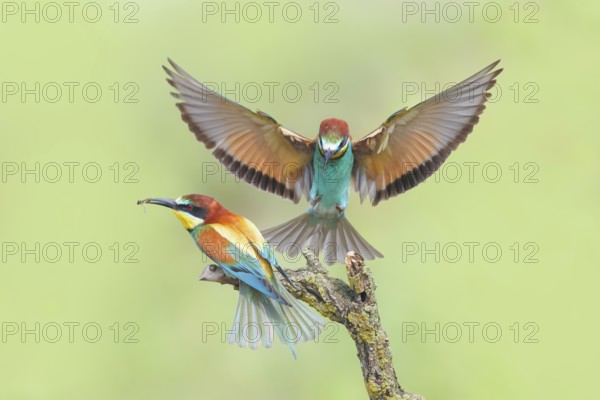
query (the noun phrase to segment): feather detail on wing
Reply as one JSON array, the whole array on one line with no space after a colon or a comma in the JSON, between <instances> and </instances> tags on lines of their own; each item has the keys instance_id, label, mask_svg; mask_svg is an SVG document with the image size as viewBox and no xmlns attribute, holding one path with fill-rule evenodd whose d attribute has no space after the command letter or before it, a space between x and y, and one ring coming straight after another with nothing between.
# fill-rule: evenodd
<instances>
[{"instance_id":1,"label":"feather detail on wing","mask_svg":"<svg viewBox=\"0 0 600 400\"><path fill-rule=\"evenodd\" d=\"M496 83L495 78L503 69L494 70L499 60L464 81L435 96L428 99L412 108L400 110L392 115L377 129L352 145L355 158L352 177L355 189L360 194L361 202L368 196L374 206L381 201L402 193L418 184L434 173L458 145L463 142L479 120L479 116L485 108L484 104L489 95L488 90Z\"/></svg>"},{"instance_id":2,"label":"feather detail on wing","mask_svg":"<svg viewBox=\"0 0 600 400\"><path fill-rule=\"evenodd\" d=\"M259 255L245 236L235 229L230 229L224 225L218 224L210 224L212 225L198 234L198 243L203 252L222 268L228 274L245 283L269 297L287 305L286 301L282 298L280 292L273 286L276 282L271 265Z\"/></svg>"},{"instance_id":3,"label":"feather detail on wing","mask_svg":"<svg viewBox=\"0 0 600 400\"><path fill-rule=\"evenodd\" d=\"M267 114L259 111L254 112L226 98L202 84L173 62L169 60L174 71L164 68L169 77L167 81L178 91L172 95L181 101L177 105L181 112L182 117L196 137L208 149L214 149L213 155L235 175L261 189L298 202L303 194L308 198L312 179L312 155L314 151L314 142L285 128Z\"/></svg>"}]
</instances>

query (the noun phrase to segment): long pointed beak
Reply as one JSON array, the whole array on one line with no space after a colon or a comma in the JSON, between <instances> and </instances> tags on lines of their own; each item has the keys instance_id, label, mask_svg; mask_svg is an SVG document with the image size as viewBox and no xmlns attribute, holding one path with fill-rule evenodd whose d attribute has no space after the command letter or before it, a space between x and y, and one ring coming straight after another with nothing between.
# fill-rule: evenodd
<instances>
[{"instance_id":1,"label":"long pointed beak","mask_svg":"<svg viewBox=\"0 0 600 400\"><path fill-rule=\"evenodd\" d=\"M331 157L334 153L334 151L326 150L324 156L325 158L324 165L323 169L325 170Z\"/></svg>"},{"instance_id":2,"label":"long pointed beak","mask_svg":"<svg viewBox=\"0 0 600 400\"><path fill-rule=\"evenodd\" d=\"M176 209L177 205L177 204L174 199L162 198L149 198L142 200L138 200L137 203L138 205L147 204L151 204L158 205L173 209Z\"/></svg>"}]
</instances>

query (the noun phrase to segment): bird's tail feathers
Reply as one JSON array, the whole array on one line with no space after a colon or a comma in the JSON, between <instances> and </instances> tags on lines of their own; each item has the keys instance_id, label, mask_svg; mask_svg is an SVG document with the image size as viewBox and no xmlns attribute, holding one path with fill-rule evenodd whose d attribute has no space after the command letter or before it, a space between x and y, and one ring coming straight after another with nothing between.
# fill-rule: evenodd
<instances>
[{"instance_id":1,"label":"bird's tail feathers","mask_svg":"<svg viewBox=\"0 0 600 400\"><path fill-rule=\"evenodd\" d=\"M281 286L279 291L290 306L288 306L266 296L242 282L239 289L240 293L232 330L227 331L227 342L237 344L241 347L248 347L255 349L260 347L271 348L276 337L290 348L295 358L294 344L314 340L322 329L323 320L318 316L306 305L295 298Z\"/></svg>"},{"instance_id":2,"label":"bird's tail feathers","mask_svg":"<svg viewBox=\"0 0 600 400\"><path fill-rule=\"evenodd\" d=\"M346 255L349 251L357 251L366 259L372 259L384 257L381 253L366 241L350 223L345 216L327 218L318 216L309 210L300 216L278 226L263 231L262 234L270 245L283 254L294 259L300 254L301 250L307 247L317 255L323 251L325 264L331 265L337 262L344 263Z\"/></svg>"}]
</instances>

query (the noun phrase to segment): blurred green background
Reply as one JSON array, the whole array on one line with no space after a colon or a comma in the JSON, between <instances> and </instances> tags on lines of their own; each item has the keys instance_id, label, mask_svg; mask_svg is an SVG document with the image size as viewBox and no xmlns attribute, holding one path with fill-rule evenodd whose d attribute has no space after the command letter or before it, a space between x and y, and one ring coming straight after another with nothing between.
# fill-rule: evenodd
<instances>
[{"instance_id":1,"label":"blurred green background","mask_svg":"<svg viewBox=\"0 0 600 400\"><path fill-rule=\"evenodd\" d=\"M499 77L499 89L475 130L440 172L413 190L373 208L352 195L348 214L351 221L387 258L369 263L377 281L382 323L389 336L401 385L430 399L531 399L595 397L598 359L597 270L600 137L596 128L599 3L523 2L477 3L471 13L464 3L378 2L275 3L270 22L269 7L261 3L170 1L133 2L75 3L72 9L62 3L3 2L0 27L2 96L0 126L1 195L0 341L0 399L189 399L208 398L365 399L366 395L354 345L343 329L330 328L317 344L299 345L297 362L281 344L270 350L251 351L222 343L219 335L205 337L207 324L230 324L238 296L229 288L196 281L206 263L176 219L166 210L137 207L134 201L150 196L174 197L193 192L210 194L263 229L289 219L306 209L236 181L229 175L206 175L208 163L215 161L180 120L161 67L169 56L202 81L223 84L246 106L266 111L288 127L313 138L321 119L334 116L348 120L354 138L363 137L397 109L415 104L448 83L464 79L500 57L505 70ZM342 265L332 267L334 275L343 276ZM275 86L272 98L265 83Z\"/></svg>"}]
</instances>

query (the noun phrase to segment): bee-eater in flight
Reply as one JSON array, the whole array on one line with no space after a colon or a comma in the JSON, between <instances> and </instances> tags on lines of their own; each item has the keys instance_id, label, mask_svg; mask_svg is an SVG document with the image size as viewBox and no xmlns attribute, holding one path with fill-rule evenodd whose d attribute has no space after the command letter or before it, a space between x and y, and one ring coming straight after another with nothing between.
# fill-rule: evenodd
<instances>
[{"instance_id":1,"label":"bee-eater in flight","mask_svg":"<svg viewBox=\"0 0 600 400\"><path fill-rule=\"evenodd\" d=\"M169 83L178 91L172 95L181 101L177 105L185 122L196 136L230 172L261 189L298 202L303 195L309 200L309 207L306 213L279 226L262 231L268 242L282 252L294 258L301 249L308 246L317 253L323 250L325 263L344 262L345 254L351 250L360 252L366 260L383 256L352 227L345 216L351 182L360 196L361 203L368 196L373 205L407 191L432 175L473 129L485 107L484 103L490 95L488 91L495 83L495 78L503 69L496 69L497 61L460 83L410 108L404 108L394 113L372 132L359 140L351 140L347 122L333 118L322 121L316 139L308 139L284 127L269 115L260 111L254 112L209 89L169 59L174 71L165 67Z\"/></svg>"},{"instance_id":2,"label":"bee-eater in flight","mask_svg":"<svg viewBox=\"0 0 600 400\"><path fill-rule=\"evenodd\" d=\"M307 305L293 297L276 278L273 269L277 269L284 279L290 280L275 258L273 253L258 229L252 222L239 215L232 213L211 197L197 194L189 194L176 199L152 198L138 201L138 204L152 204L164 206L173 210L175 214L201 251L209 257L221 270L210 271L210 265L200 278L230 283L239 280L239 298L232 328L227 335L228 342L237 344L242 347L258 348L262 342L263 347L271 347L275 336L288 345L294 355L294 344L314 339L319 332L323 322Z\"/></svg>"}]
</instances>

